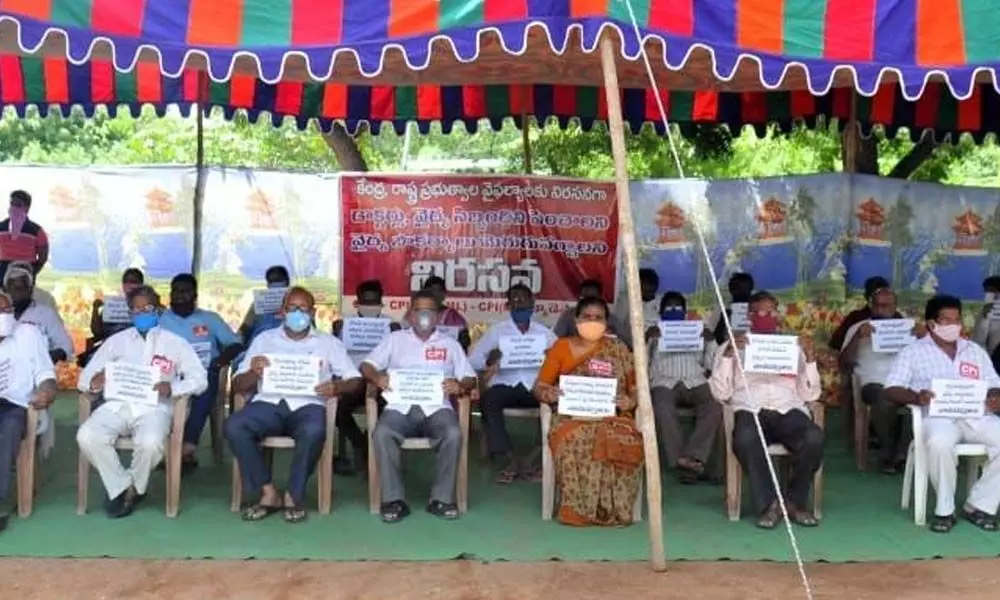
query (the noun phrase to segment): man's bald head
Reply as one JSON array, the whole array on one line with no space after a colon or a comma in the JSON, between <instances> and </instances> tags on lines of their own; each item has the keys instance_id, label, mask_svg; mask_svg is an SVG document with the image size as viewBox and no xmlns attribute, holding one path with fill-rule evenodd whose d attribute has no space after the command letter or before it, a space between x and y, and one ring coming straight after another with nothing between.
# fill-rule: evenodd
<instances>
[{"instance_id":1,"label":"man's bald head","mask_svg":"<svg viewBox=\"0 0 1000 600\"><path fill-rule=\"evenodd\" d=\"M310 314L313 314L315 306L315 297L311 292L302 287L297 286L289 289L285 296L283 304L283 309L285 313L297 309Z\"/></svg>"}]
</instances>

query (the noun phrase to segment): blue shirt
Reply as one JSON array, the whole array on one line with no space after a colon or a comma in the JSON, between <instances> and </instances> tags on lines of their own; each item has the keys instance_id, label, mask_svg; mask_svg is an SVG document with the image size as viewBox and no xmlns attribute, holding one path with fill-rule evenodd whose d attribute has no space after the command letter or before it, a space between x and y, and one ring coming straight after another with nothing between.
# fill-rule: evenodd
<instances>
[{"instance_id":1,"label":"blue shirt","mask_svg":"<svg viewBox=\"0 0 1000 600\"><path fill-rule=\"evenodd\" d=\"M219 355L223 349L229 346L240 343L240 338L217 313L196 308L193 313L186 317L181 317L169 309L160 316L159 326L183 338L195 349L203 366L207 368Z\"/></svg>"},{"instance_id":2,"label":"blue shirt","mask_svg":"<svg viewBox=\"0 0 1000 600\"><path fill-rule=\"evenodd\" d=\"M257 315L254 321L252 330L249 334L248 338L245 342L248 347L259 334L265 331L281 326L283 323L282 319L275 314L266 314L262 315Z\"/></svg>"}]
</instances>

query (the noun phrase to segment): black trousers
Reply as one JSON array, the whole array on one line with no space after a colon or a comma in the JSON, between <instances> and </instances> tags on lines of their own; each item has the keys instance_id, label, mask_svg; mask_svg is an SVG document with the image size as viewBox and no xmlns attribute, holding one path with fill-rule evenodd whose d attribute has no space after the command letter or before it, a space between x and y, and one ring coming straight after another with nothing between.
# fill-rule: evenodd
<instances>
[{"instance_id":1,"label":"black trousers","mask_svg":"<svg viewBox=\"0 0 1000 600\"><path fill-rule=\"evenodd\" d=\"M504 416L504 410L510 408L538 408L539 404L532 394L530 390L519 384L515 387L500 385L495 385L489 388L482 397L482 411L488 449L491 457L500 457L508 455L511 451L511 443Z\"/></svg>"},{"instance_id":2,"label":"black trousers","mask_svg":"<svg viewBox=\"0 0 1000 600\"><path fill-rule=\"evenodd\" d=\"M892 463L905 458L912 436L912 428L910 418L899 413L899 406L888 399L885 395L883 386L878 384L866 384L861 391L862 400L870 409L871 423L881 444L882 461L886 463Z\"/></svg>"},{"instance_id":3,"label":"black trousers","mask_svg":"<svg viewBox=\"0 0 1000 600\"><path fill-rule=\"evenodd\" d=\"M27 414L27 409L0 398L0 504L7 498L16 468L16 461L20 450L20 446L25 433Z\"/></svg>"},{"instance_id":4,"label":"black trousers","mask_svg":"<svg viewBox=\"0 0 1000 600\"><path fill-rule=\"evenodd\" d=\"M784 414L775 411L763 410L758 413L766 444L781 443L790 452L791 473L787 486L787 501L801 508L806 507L813 476L822 464L824 433L804 411L792 410ZM753 420L753 414L747 411L736 411L733 435L733 451L749 478L757 514L764 512L777 498L778 491L774 488L767 464L767 457Z\"/></svg>"}]
</instances>

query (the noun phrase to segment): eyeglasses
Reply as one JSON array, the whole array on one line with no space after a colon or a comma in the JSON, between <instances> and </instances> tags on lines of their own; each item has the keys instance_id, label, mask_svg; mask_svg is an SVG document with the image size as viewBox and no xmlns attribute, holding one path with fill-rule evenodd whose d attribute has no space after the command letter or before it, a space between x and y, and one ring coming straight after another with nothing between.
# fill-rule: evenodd
<instances>
[{"instance_id":1,"label":"eyeglasses","mask_svg":"<svg viewBox=\"0 0 1000 600\"><path fill-rule=\"evenodd\" d=\"M130 314L134 315L155 313L159 309L154 305L150 304L140 309L136 309L134 308L130 309Z\"/></svg>"}]
</instances>

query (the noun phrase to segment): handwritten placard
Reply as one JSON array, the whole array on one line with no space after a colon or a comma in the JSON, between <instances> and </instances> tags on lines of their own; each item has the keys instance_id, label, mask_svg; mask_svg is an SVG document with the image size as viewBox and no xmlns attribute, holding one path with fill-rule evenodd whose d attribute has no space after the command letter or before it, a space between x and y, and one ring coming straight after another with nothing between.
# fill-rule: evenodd
<instances>
[{"instance_id":1,"label":"handwritten placard","mask_svg":"<svg viewBox=\"0 0 1000 600\"><path fill-rule=\"evenodd\" d=\"M730 323L732 331L740 332L749 330L749 303L734 303L730 305Z\"/></svg>"},{"instance_id":2,"label":"handwritten placard","mask_svg":"<svg viewBox=\"0 0 1000 600\"><path fill-rule=\"evenodd\" d=\"M498 346L501 353L500 370L517 369L538 368L542 365L548 345L546 336L530 334L526 335L506 336L500 338Z\"/></svg>"},{"instance_id":3,"label":"handwritten placard","mask_svg":"<svg viewBox=\"0 0 1000 600\"><path fill-rule=\"evenodd\" d=\"M104 395L106 399L126 402L140 405L155 406L159 403L159 395L155 387L161 380L162 374L160 368L155 365L140 365L119 361L114 361L106 364L105 369L105 382Z\"/></svg>"},{"instance_id":4,"label":"handwritten placard","mask_svg":"<svg viewBox=\"0 0 1000 600\"><path fill-rule=\"evenodd\" d=\"M282 306L286 294L289 288L268 288L266 289L256 289L253 291L254 299L254 310L256 315L267 315L277 313Z\"/></svg>"},{"instance_id":5,"label":"handwritten placard","mask_svg":"<svg viewBox=\"0 0 1000 600\"><path fill-rule=\"evenodd\" d=\"M390 331L391 319L387 318L370 318L355 317L344 319L342 333L343 342L348 352L367 353L372 351Z\"/></svg>"},{"instance_id":6,"label":"handwritten placard","mask_svg":"<svg viewBox=\"0 0 1000 600\"><path fill-rule=\"evenodd\" d=\"M687 320L683 321L663 321L659 323L660 333L658 348L659 352L666 353L681 353L700 352L704 350L704 323L699 320Z\"/></svg>"},{"instance_id":7,"label":"handwritten placard","mask_svg":"<svg viewBox=\"0 0 1000 600\"><path fill-rule=\"evenodd\" d=\"M615 415L618 378L591 377L563 375L559 381L559 386L562 393L558 402L558 413L565 416L602 418Z\"/></svg>"},{"instance_id":8,"label":"handwritten placard","mask_svg":"<svg viewBox=\"0 0 1000 600\"><path fill-rule=\"evenodd\" d=\"M750 334L745 351L744 365L747 372L766 374L793 375L798 373L800 349L797 336Z\"/></svg>"},{"instance_id":9,"label":"handwritten placard","mask_svg":"<svg viewBox=\"0 0 1000 600\"><path fill-rule=\"evenodd\" d=\"M273 355L265 355L270 364L264 371L260 387L260 393L270 395L305 396L316 396L315 388L320 384L321 359L315 356L305 355Z\"/></svg>"},{"instance_id":10,"label":"handwritten placard","mask_svg":"<svg viewBox=\"0 0 1000 600\"><path fill-rule=\"evenodd\" d=\"M0 362L0 397L5 397L12 382L13 366L13 361L8 358Z\"/></svg>"},{"instance_id":11,"label":"handwritten placard","mask_svg":"<svg viewBox=\"0 0 1000 600\"><path fill-rule=\"evenodd\" d=\"M436 330L443 335L450 337L457 340L459 333L461 329L459 326L455 326L437 325Z\"/></svg>"},{"instance_id":12,"label":"handwritten placard","mask_svg":"<svg viewBox=\"0 0 1000 600\"><path fill-rule=\"evenodd\" d=\"M913 334L914 319L885 319L883 320L874 320L870 322L873 329L872 336L872 350L877 353L897 353L915 341Z\"/></svg>"},{"instance_id":13,"label":"handwritten placard","mask_svg":"<svg viewBox=\"0 0 1000 600\"><path fill-rule=\"evenodd\" d=\"M102 313L102 322L112 324L127 324L131 322L130 310L128 306L126 298L119 296L104 297Z\"/></svg>"},{"instance_id":14,"label":"handwritten placard","mask_svg":"<svg viewBox=\"0 0 1000 600\"><path fill-rule=\"evenodd\" d=\"M985 401L989 387L985 380L973 379L958 379L957 380L933 378L931 388L934 395L928 407L928 417L939 417L966 419L983 417L985 413Z\"/></svg>"},{"instance_id":15,"label":"handwritten placard","mask_svg":"<svg viewBox=\"0 0 1000 600\"><path fill-rule=\"evenodd\" d=\"M444 393L443 389L444 373L439 371L412 369L390 369L389 373L390 381L390 389L383 394L387 402L391 405L401 406L406 410L413 406L420 406L426 413L430 410L440 408L444 402Z\"/></svg>"},{"instance_id":16,"label":"handwritten placard","mask_svg":"<svg viewBox=\"0 0 1000 600\"><path fill-rule=\"evenodd\" d=\"M199 342L191 343L192 348L194 349L203 367L208 368L211 363L213 344L210 340L206 342Z\"/></svg>"}]
</instances>

